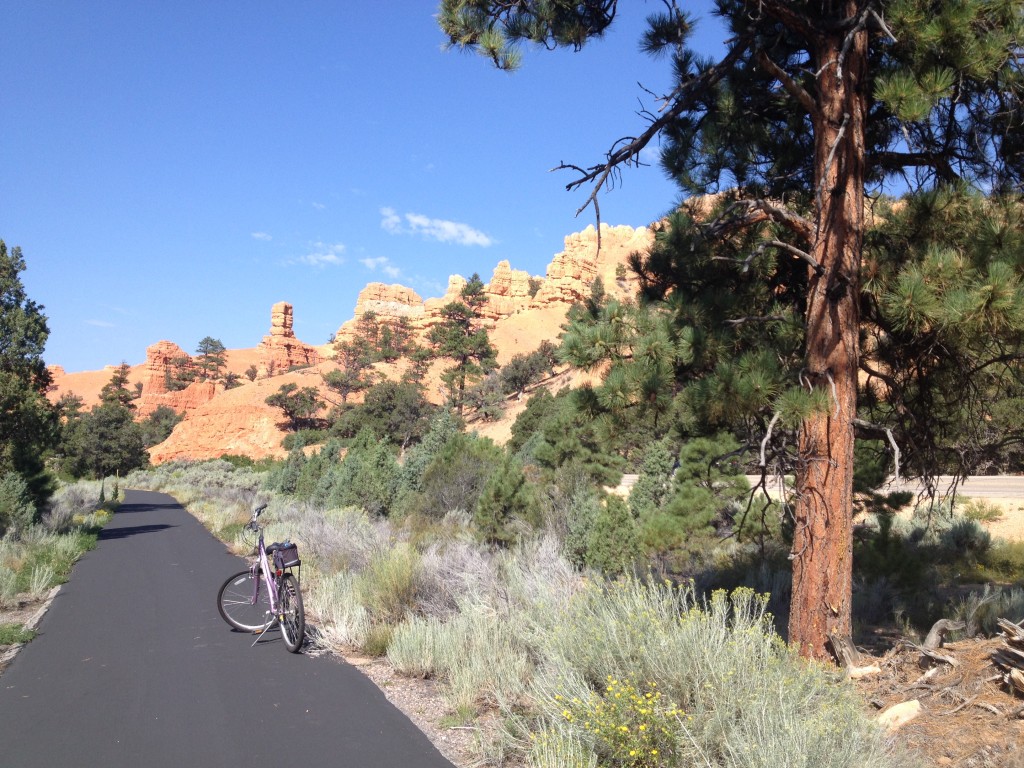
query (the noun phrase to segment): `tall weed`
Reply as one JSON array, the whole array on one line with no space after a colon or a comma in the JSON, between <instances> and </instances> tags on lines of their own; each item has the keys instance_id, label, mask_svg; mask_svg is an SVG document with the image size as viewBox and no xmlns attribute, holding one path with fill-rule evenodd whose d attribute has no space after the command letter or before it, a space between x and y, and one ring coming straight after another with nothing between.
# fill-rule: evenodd
<instances>
[{"instance_id":1,"label":"tall weed","mask_svg":"<svg viewBox=\"0 0 1024 768\"><path fill-rule=\"evenodd\" d=\"M362 647L366 642L370 626L369 612L360 601L354 576L349 572L341 571L307 580L303 584L304 599L306 610L318 619L315 637L318 645L336 650Z\"/></svg>"}]
</instances>

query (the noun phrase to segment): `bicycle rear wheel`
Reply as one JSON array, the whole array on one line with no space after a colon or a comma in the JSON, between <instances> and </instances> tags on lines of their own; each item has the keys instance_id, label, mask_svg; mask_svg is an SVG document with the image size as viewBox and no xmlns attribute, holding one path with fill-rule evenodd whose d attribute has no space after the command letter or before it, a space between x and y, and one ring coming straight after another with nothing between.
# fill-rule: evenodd
<instances>
[{"instance_id":1,"label":"bicycle rear wheel","mask_svg":"<svg viewBox=\"0 0 1024 768\"><path fill-rule=\"evenodd\" d=\"M283 641L288 651L294 653L298 652L303 643L304 633L304 611L301 594L298 582L292 574L286 573L281 577L278 588L281 612L281 619L280 623Z\"/></svg>"},{"instance_id":2,"label":"bicycle rear wheel","mask_svg":"<svg viewBox=\"0 0 1024 768\"><path fill-rule=\"evenodd\" d=\"M218 592L217 601L218 610L223 619L232 627L243 632L255 632L265 629L272 618L269 593L267 589L261 585L259 576L254 577L250 571L246 570L233 575L226 580Z\"/></svg>"}]
</instances>

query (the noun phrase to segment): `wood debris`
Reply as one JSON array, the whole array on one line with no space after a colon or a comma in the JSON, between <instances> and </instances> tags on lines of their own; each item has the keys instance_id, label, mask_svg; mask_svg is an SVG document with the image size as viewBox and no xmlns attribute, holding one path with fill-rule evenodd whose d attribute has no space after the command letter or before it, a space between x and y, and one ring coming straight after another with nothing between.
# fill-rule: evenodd
<instances>
[{"instance_id":1,"label":"wood debris","mask_svg":"<svg viewBox=\"0 0 1024 768\"><path fill-rule=\"evenodd\" d=\"M1002 682L1013 691L1024 693L1024 631L1019 624L1014 623L1004 618L1000 618L997 623L1002 631L1002 645L991 652L992 663L1000 670Z\"/></svg>"},{"instance_id":2,"label":"wood debris","mask_svg":"<svg viewBox=\"0 0 1024 768\"><path fill-rule=\"evenodd\" d=\"M876 720L883 729L890 733L898 729L918 716L921 712L921 702L915 699L896 704L879 714Z\"/></svg>"}]
</instances>

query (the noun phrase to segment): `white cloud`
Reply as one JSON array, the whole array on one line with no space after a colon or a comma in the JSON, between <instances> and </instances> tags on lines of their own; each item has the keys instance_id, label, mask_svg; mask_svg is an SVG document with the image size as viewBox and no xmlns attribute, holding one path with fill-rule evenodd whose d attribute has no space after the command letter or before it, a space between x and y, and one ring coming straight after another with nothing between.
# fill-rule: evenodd
<instances>
[{"instance_id":1,"label":"white cloud","mask_svg":"<svg viewBox=\"0 0 1024 768\"><path fill-rule=\"evenodd\" d=\"M430 218L421 214L409 213L399 216L394 209L386 207L379 210L382 216L381 227L392 234L413 234L444 243L454 243L462 245L488 247L494 244L494 240L483 232L467 224L448 220Z\"/></svg>"},{"instance_id":2,"label":"white cloud","mask_svg":"<svg viewBox=\"0 0 1024 768\"><path fill-rule=\"evenodd\" d=\"M379 210L382 216L381 227L386 231L396 234L401 231L401 219L395 210L391 208L386 207Z\"/></svg>"},{"instance_id":3,"label":"white cloud","mask_svg":"<svg viewBox=\"0 0 1024 768\"><path fill-rule=\"evenodd\" d=\"M321 211L326 209L326 205L318 202L312 202L312 207L316 210Z\"/></svg>"},{"instance_id":4,"label":"white cloud","mask_svg":"<svg viewBox=\"0 0 1024 768\"><path fill-rule=\"evenodd\" d=\"M251 237L256 240L263 241L270 241L273 239L271 235L265 232L260 231L251 233Z\"/></svg>"},{"instance_id":5,"label":"white cloud","mask_svg":"<svg viewBox=\"0 0 1024 768\"><path fill-rule=\"evenodd\" d=\"M649 144L640 151L640 161L645 164L655 167L659 167L660 165L662 154L662 148L659 146L653 146Z\"/></svg>"},{"instance_id":6,"label":"white cloud","mask_svg":"<svg viewBox=\"0 0 1024 768\"><path fill-rule=\"evenodd\" d=\"M85 321L86 323L93 326L101 328L113 328L117 326L114 323L106 321L100 320L90 319Z\"/></svg>"},{"instance_id":7,"label":"white cloud","mask_svg":"<svg viewBox=\"0 0 1024 768\"><path fill-rule=\"evenodd\" d=\"M342 255L345 250L345 245L340 243L334 244L327 244L319 242L313 244L311 252L293 260L294 262L316 267L322 267L330 265L339 265L344 263L344 259Z\"/></svg>"},{"instance_id":8,"label":"white cloud","mask_svg":"<svg viewBox=\"0 0 1024 768\"><path fill-rule=\"evenodd\" d=\"M361 264L371 271L375 271L379 270L385 274L392 278L398 278L401 274L400 268L392 265L387 257L375 257L371 258L365 258L360 260Z\"/></svg>"}]
</instances>

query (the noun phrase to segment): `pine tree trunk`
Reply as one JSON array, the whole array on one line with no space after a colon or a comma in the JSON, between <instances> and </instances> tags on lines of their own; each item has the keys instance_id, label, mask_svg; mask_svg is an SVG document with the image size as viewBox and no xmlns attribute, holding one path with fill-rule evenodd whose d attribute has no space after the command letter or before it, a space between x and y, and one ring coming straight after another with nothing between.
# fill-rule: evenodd
<instances>
[{"instance_id":1,"label":"pine tree trunk","mask_svg":"<svg viewBox=\"0 0 1024 768\"><path fill-rule=\"evenodd\" d=\"M811 254L822 269L819 275L812 269L806 320L806 366L803 383L826 393L830 404L828 412L812 415L802 425L799 444L800 461L796 474L795 528L792 554L793 580L789 640L806 658L831 659L827 644L829 634L851 635L852 557L852 497L854 429L857 395L859 307L859 274L864 222L864 133L867 44L867 33L860 31L849 42L841 35L822 36L817 54L818 80L818 113L814 115L817 210L817 231ZM848 19L856 14L856 3L845 3Z\"/></svg>"}]
</instances>

